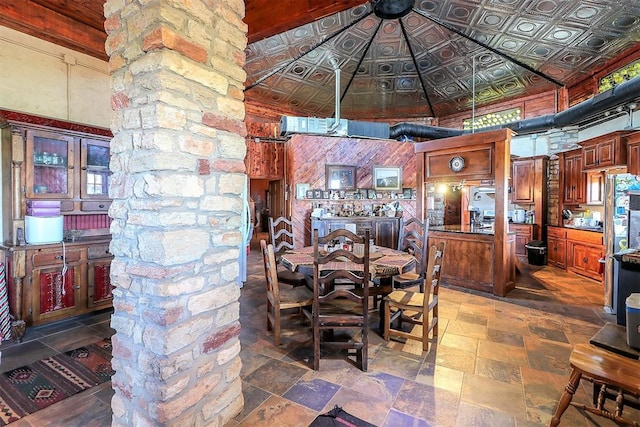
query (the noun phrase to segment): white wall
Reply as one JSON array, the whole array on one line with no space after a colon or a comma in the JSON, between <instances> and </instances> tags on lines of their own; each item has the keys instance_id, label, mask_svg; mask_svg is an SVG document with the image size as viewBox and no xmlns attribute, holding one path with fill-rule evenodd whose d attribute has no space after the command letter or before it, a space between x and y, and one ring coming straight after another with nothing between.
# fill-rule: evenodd
<instances>
[{"instance_id":1,"label":"white wall","mask_svg":"<svg viewBox=\"0 0 640 427\"><path fill-rule=\"evenodd\" d=\"M4 27L0 26L0 109L10 110L60 120L99 127L109 128L111 121L110 99L111 93L108 63L97 59ZM5 241L0 228L0 242ZM0 197L4 197L0 186Z\"/></svg>"},{"instance_id":2,"label":"white wall","mask_svg":"<svg viewBox=\"0 0 640 427\"><path fill-rule=\"evenodd\" d=\"M110 99L111 95L108 62L97 59L4 27L0 26L0 108L56 119L100 127L109 128L111 121Z\"/></svg>"}]
</instances>

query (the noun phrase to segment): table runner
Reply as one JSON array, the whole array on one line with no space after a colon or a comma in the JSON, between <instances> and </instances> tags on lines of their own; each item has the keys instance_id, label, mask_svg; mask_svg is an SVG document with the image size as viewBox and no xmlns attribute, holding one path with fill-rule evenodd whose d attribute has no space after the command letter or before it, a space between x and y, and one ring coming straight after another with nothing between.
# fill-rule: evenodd
<instances>
[{"instance_id":1,"label":"table runner","mask_svg":"<svg viewBox=\"0 0 640 427\"><path fill-rule=\"evenodd\" d=\"M380 276L392 276L398 274L411 264L415 263L415 259L412 255L399 253L398 251L386 248L387 250L380 251L379 256L370 261L370 273L373 278ZM296 271L300 266L305 265L309 266L313 265L313 247L307 247L288 253L282 254L281 259L292 271ZM363 266L349 261L334 261L329 263L323 264L322 271L335 270L363 271ZM371 255L376 257L376 252ZM386 253L390 255L383 255Z\"/></svg>"}]
</instances>

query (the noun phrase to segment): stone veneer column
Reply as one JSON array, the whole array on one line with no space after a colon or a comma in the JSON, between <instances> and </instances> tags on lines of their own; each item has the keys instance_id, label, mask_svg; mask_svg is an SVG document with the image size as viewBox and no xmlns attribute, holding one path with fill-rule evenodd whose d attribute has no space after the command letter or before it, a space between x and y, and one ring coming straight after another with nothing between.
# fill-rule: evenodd
<instances>
[{"instance_id":1,"label":"stone veneer column","mask_svg":"<svg viewBox=\"0 0 640 427\"><path fill-rule=\"evenodd\" d=\"M111 323L117 331L113 338L113 426L177 425L224 425L243 409L240 370L238 261L244 177L245 135L243 93L246 34L243 0L144 1L107 0L105 7L107 38L106 46L112 77L113 139L111 143L111 231L113 238L110 249L115 258L111 266L115 310Z\"/></svg>"}]
</instances>

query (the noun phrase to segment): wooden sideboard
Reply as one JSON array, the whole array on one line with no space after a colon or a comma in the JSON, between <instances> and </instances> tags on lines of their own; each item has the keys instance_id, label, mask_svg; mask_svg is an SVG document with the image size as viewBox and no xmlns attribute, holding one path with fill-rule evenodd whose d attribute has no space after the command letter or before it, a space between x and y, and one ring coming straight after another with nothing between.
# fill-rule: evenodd
<instances>
[{"instance_id":1,"label":"wooden sideboard","mask_svg":"<svg viewBox=\"0 0 640 427\"><path fill-rule=\"evenodd\" d=\"M2 212L4 241L0 247L0 261L5 263L14 338L20 341L27 326L35 326L110 307L112 303L112 286L110 282L110 267L113 256L109 253L110 235L109 231L110 221L107 211L111 202L108 196L110 149L110 139L104 130L63 123L61 128L42 125L47 120L36 118L27 123L8 120L0 122L0 133L2 140L2 174L11 178L3 180ZM59 208L64 230L62 242L44 244L38 242L56 242L55 238L51 240L28 240L27 219L29 202L51 202ZM58 211L54 208L55 212L46 215L57 216Z\"/></svg>"},{"instance_id":2,"label":"wooden sideboard","mask_svg":"<svg viewBox=\"0 0 640 427\"><path fill-rule=\"evenodd\" d=\"M321 236L329 233L337 229L347 228L346 224L354 224L356 229L356 234L360 235L364 233L364 229L368 228L370 231L370 237L377 246L382 246L396 249L398 245L400 218L396 217L333 217L329 218L311 218L311 230L318 229Z\"/></svg>"}]
</instances>

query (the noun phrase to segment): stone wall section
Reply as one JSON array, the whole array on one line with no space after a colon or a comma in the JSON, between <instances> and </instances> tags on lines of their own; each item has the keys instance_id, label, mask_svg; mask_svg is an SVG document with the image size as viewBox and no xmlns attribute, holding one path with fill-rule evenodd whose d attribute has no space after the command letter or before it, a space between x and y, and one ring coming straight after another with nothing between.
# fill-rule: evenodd
<instances>
[{"instance_id":1,"label":"stone wall section","mask_svg":"<svg viewBox=\"0 0 640 427\"><path fill-rule=\"evenodd\" d=\"M577 148L581 148L578 144L579 139L578 128L574 127L569 127L561 129L553 129L546 132L545 134L548 139L550 157L548 164L548 179L547 183L548 187L547 192L548 203L547 224L552 225L562 225L562 221L560 209L561 202L560 197L560 187L559 189L560 179L561 167L557 154L561 152L568 151Z\"/></svg>"},{"instance_id":2,"label":"stone wall section","mask_svg":"<svg viewBox=\"0 0 640 427\"><path fill-rule=\"evenodd\" d=\"M244 4L243 0L143 1L107 0L104 7L108 37L106 45L111 75L113 117L110 168L113 174L110 191L113 240L110 249L114 256L110 276L114 285L113 344L113 426L189 425L224 425L243 409L240 374L238 258L241 235L242 194L245 187L244 65L247 27L243 22Z\"/></svg>"}]
</instances>

